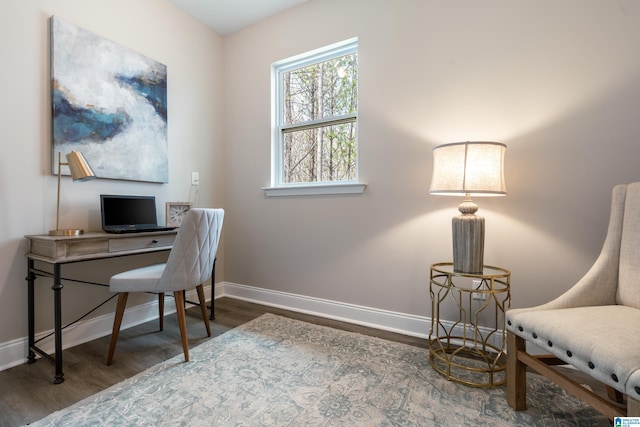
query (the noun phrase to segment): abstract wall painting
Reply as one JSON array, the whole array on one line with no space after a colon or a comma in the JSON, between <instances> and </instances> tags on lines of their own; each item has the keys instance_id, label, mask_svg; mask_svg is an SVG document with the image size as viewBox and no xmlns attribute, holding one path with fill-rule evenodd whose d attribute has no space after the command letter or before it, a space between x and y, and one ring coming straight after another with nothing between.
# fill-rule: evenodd
<instances>
[{"instance_id":1,"label":"abstract wall painting","mask_svg":"<svg viewBox=\"0 0 640 427\"><path fill-rule=\"evenodd\" d=\"M164 183L168 182L167 95L167 69L165 65L60 19L52 15L51 19L52 127L53 142L52 171L57 174L57 153L62 152L63 156L73 150L82 152L98 177L114 179Z\"/></svg>"}]
</instances>

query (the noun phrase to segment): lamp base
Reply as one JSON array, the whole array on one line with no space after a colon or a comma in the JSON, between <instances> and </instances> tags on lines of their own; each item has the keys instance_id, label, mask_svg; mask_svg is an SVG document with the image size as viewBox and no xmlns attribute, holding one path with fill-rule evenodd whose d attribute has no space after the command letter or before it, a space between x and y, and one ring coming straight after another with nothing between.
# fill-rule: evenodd
<instances>
[{"instance_id":1,"label":"lamp base","mask_svg":"<svg viewBox=\"0 0 640 427\"><path fill-rule=\"evenodd\" d=\"M82 229L59 229L57 230L51 230L49 231L49 235L54 236L76 236L84 234L84 230Z\"/></svg>"},{"instance_id":2,"label":"lamp base","mask_svg":"<svg viewBox=\"0 0 640 427\"><path fill-rule=\"evenodd\" d=\"M484 232L484 218L473 214L464 214L452 218L453 246L453 254L454 272L473 274L479 274L483 272Z\"/></svg>"}]
</instances>

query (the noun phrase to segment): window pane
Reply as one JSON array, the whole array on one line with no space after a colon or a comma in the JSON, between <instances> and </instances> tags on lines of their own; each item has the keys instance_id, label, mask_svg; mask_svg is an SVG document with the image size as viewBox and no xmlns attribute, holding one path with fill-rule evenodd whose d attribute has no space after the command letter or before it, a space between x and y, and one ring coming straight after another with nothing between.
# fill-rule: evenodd
<instances>
[{"instance_id":1,"label":"window pane","mask_svg":"<svg viewBox=\"0 0 640 427\"><path fill-rule=\"evenodd\" d=\"M357 124L353 122L336 125L320 127L287 133L283 134L284 144L284 156L283 160L284 178L283 183L301 183L331 181L347 181L356 179L356 140Z\"/></svg>"},{"instance_id":2,"label":"window pane","mask_svg":"<svg viewBox=\"0 0 640 427\"><path fill-rule=\"evenodd\" d=\"M283 124L286 125L353 113L357 112L357 53L353 53L283 73Z\"/></svg>"}]
</instances>

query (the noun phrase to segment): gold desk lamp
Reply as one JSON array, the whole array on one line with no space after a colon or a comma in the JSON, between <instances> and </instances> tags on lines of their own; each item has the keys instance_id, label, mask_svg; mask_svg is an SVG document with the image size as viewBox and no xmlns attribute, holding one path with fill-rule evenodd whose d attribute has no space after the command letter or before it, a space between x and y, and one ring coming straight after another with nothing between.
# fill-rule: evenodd
<instances>
[{"instance_id":1,"label":"gold desk lamp","mask_svg":"<svg viewBox=\"0 0 640 427\"><path fill-rule=\"evenodd\" d=\"M58 153L58 175L57 198L56 229L49 231L49 235L64 236L75 236L83 234L85 230L79 229L59 229L60 209L61 179L61 166L66 165L69 167L72 179L75 182L81 182L97 178L95 174L81 152L72 151L66 155L67 160L66 164L62 162L61 152Z\"/></svg>"}]
</instances>

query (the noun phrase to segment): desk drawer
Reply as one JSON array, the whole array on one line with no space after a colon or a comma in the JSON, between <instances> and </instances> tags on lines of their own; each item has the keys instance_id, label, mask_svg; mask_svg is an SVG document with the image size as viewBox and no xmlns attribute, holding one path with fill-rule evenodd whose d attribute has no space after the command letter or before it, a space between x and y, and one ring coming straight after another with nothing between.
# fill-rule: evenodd
<instances>
[{"instance_id":1,"label":"desk drawer","mask_svg":"<svg viewBox=\"0 0 640 427\"><path fill-rule=\"evenodd\" d=\"M57 241L49 240L30 240L30 254L58 261L64 261L70 258L103 253L107 253L108 244L107 240L63 240Z\"/></svg>"},{"instance_id":2,"label":"desk drawer","mask_svg":"<svg viewBox=\"0 0 640 427\"><path fill-rule=\"evenodd\" d=\"M65 248L65 252L63 256L68 257L80 256L85 255L92 255L98 253L105 253L107 246L107 242L103 240L93 240L83 241L77 240L79 241L71 241L67 242L62 246Z\"/></svg>"},{"instance_id":3,"label":"desk drawer","mask_svg":"<svg viewBox=\"0 0 640 427\"><path fill-rule=\"evenodd\" d=\"M173 245L176 235L174 234L168 234L170 235L148 236L143 236L109 239L109 252L116 252L166 247L170 247Z\"/></svg>"}]
</instances>

